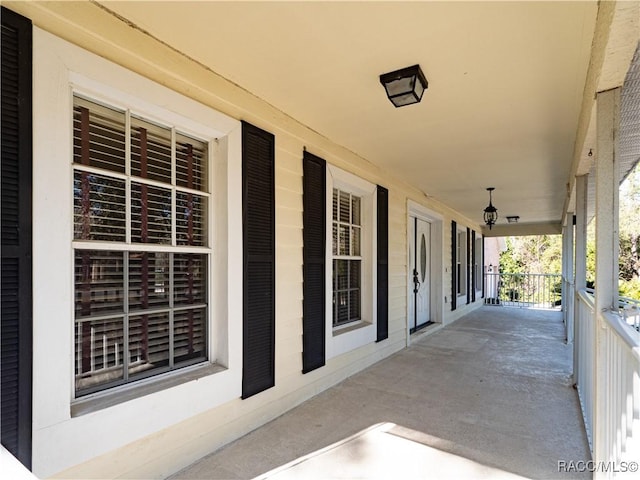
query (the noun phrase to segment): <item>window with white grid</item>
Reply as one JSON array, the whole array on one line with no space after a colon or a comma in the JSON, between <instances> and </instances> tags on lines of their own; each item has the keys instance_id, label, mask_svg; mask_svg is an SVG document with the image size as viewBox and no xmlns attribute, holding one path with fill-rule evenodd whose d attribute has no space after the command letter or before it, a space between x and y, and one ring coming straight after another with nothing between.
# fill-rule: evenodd
<instances>
[{"instance_id":1,"label":"window with white grid","mask_svg":"<svg viewBox=\"0 0 640 480\"><path fill-rule=\"evenodd\" d=\"M348 192L333 188L332 212L333 223L332 227L333 249L333 326L336 327L360 320L362 316L361 308L362 272L361 240L362 234L361 211L361 198Z\"/></svg>"},{"instance_id":2,"label":"window with white grid","mask_svg":"<svg viewBox=\"0 0 640 480\"><path fill-rule=\"evenodd\" d=\"M77 397L206 361L208 357L208 271L211 253L208 231L207 212L211 200L208 185L209 139L199 139L182 132L179 126L161 123L125 109L121 109L75 95L73 109L73 166L75 323L75 388Z\"/></svg>"}]
</instances>

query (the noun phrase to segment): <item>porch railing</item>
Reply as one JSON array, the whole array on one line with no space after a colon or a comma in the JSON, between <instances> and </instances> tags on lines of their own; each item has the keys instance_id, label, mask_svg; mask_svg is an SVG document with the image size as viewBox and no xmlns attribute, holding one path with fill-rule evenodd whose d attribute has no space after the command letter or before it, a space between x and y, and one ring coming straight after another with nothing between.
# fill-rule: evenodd
<instances>
[{"instance_id":1,"label":"porch railing","mask_svg":"<svg viewBox=\"0 0 640 480\"><path fill-rule=\"evenodd\" d=\"M587 436L592 453L593 451L593 436L594 412L593 403L595 399L595 321L594 309L595 307L593 295L584 290L577 292L574 325L574 380L578 393L582 410Z\"/></svg>"},{"instance_id":2,"label":"porch railing","mask_svg":"<svg viewBox=\"0 0 640 480\"><path fill-rule=\"evenodd\" d=\"M595 313L593 296L584 289L577 294L576 307L574 365L574 376L580 399L590 444L602 476L612 477L634 462L640 462L640 333L630 327L624 315L617 312L604 311L598 321ZM600 331L597 345L596 328L599 324L603 327Z\"/></svg>"},{"instance_id":3,"label":"porch railing","mask_svg":"<svg viewBox=\"0 0 640 480\"><path fill-rule=\"evenodd\" d=\"M628 297L619 297L619 305L620 313L626 324L636 331L640 332L640 300L633 299ZM587 288L586 292L592 295L596 294L594 288Z\"/></svg>"},{"instance_id":4,"label":"porch railing","mask_svg":"<svg viewBox=\"0 0 640 480\"><path fill-rule=\"evenodd\" d=\"M506 273L485 273L485 304L494 305L514 306L524 308L555 308L561 306L562 292L562 276L558 274Z\"/></svg>"}]
</instances>

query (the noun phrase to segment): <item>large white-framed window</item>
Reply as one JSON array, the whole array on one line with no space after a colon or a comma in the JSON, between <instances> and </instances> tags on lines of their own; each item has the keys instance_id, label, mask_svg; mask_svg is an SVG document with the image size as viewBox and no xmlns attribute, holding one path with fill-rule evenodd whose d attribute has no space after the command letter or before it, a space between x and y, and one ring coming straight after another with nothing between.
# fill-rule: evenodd
<instances>
[{"instance_id":1,"label":"large white-framed window","mask_svg":"<svg viewBox=\"0 0 640 480\"><path fill-rule=\"evenodd\" d=\"M208 175L212 138L199 138L185 133L176 124L151 122L141 113L104 104L76 92L73 97L73 161L74 247L75 349L75 393L77 397L178 369L208 360L208 309L209 299L208 276L211 252L208 206L210 199Z\"/></svg>"},{"instance_id":2,"label":"large white-framed window","mask_svg":"<svg viewBox=\"0 0 640 480\"><path fill-rule=\"evenodd\" d=\"M34 441L58 429L79 428L88 435L65 443L64 451L75 452L87 443L98 452L114 448L113 437L104 433L116 417L127 424L127 433L119 432L123 444L240 396L242 376L242 326L228 319L242 317L242 241L242 128L237 120L34 27L34 140L33 144L34 290L33 315L35 354L33 368ZM171 406L175 395L185 403L179 411ZM152 421L141 414L152 409L157 412ZM143 159L146 146L146 173Z\"/></svg>"},{"instance_id":3,"label":"large white-framed window","mask_svg":"<svg viewBox=\"0 0 640 480\"><path fill-rule=\"evenodd\" d=\"M376 227L376 185L332 165L327 165L327 172L327 273L327 316L327 359L368 343L375 341L376 306L375 302L376 274L375 263L376 241L375 237Z\"/></svg>"},{"instance_id":4,"label":"large white-framed window","mask_svg":"<svg viewBox=\"0 0 640 480\"><path fill-rule=\"evenodd\" d=\"M242 122L39 29L33 28L33 123L33 332L33 428L34 468L43 478L186 420L242 396L242 322L233 321L242 317ZM167 326L166 317L174 315L174 348L162 347L175 364L185 367L142 378L169 366L132 370L138 381L107 387L76 385L76 308L82 310L83 287L76 289L78 278L82 279L83 250L90 252L88 277L107 279L113 275L124 284L120 293L113 287L89 290L97 306L109 307L100 314L115 317L107 300L128 301L130 328L141 324L148 313L149 347L154 333ZM175 180L162 181L162 172L148 170L146 179L140 174L134 157L129 166L108 168L109 161L88 166L74 159L74 96L115 112L124 112L125 132L141 121L150 133L168 131L175 149ZM91 200L107 194L106 188L124 187L124 201L105 202L117 207L97 239L75 239L76 229L83 230L82 176L89 177L89 217L91 221ZM209 161L202 187L189 188L180 166L180 139L206 143ZM188 310L194 310L194 326L200 322L196 309L204 309L205 348L195 342L190 360L188 342L181 351L176 321L189 325ZM148 205L147 243L135 240L142 234L142 210L136 206L143 194L141 186L146 184ZM202 199L202 218L181 216L189 194ZM142 253L148 253L148 299L141 296ZM148 203L159 192L168 195L176 210ZM100 367L100 333L94 328L94 369ZM135 135L127 140L124 135L125 153L135 157ZM107 343L106 365L115 366L115 347ZM189 281L193 281L193 298L180 294L185 303L178 306L177 290L189 291ZM193 241L202 245L188 245L189 219L194 220ZM117 226L125 231L123 245L113 240ZM142 342L132 332L129 350ZM95 218L106 218L94 202ZM195 233L198 222L204 229L202 237ZM103 263L98 256L117 255ZM118 355L122 364L122 347L118 345ZM91 319L98 321L92 305ZM79 189L74 200L74 184ZM132 357L137 362L137 346Z\"/></svg>"}]
</instances>

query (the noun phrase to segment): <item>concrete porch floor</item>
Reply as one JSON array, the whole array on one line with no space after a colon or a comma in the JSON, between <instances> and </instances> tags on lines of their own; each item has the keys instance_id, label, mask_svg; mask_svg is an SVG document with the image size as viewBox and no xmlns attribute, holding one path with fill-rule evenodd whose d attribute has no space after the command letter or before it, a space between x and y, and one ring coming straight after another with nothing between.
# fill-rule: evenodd
<instances>
[{"instance_id":1,"label":"concrete porch floor","mask_svg":"<svg viewBox=\"0 0 640 480\"><path fill-rule=\"evenodd\" d=\"M571 384L571 348L565 344L560 312L499 307L482 307L447 327L414 340L411 346L336 385L287 413L175 474L171 479L237 479L261 476L267 478L385 478L390 470L397 472L396 478L512 478L516 475L528 478L591 478L590 472L559 472L559 462L589 461L590 456L577 395ZM284 468L264 474L289 462L294 462ZM371 456L363 455L363 447Z\"/></svg>"}]
</instances>

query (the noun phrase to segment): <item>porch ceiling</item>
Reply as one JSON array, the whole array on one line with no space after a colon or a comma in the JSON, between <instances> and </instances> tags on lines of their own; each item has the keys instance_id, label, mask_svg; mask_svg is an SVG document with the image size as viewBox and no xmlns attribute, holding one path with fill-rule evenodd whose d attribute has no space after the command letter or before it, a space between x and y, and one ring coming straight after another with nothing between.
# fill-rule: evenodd
<instances>
[{"instance_id":1,"label":"porch ceiling","mask_svg":"<svg viewBox=\"0 0 640 480\"><path fill-rule=\"evenodd\" d=\"M560 223L569 180L598 6L596 2L185 2L122 2L100 1L102 5L315 130L410 183L480 224L488 198L485 187L496 187L493 198L503 224L507 215L519 215L521 223ZM378 75L419 62L430 83L421 103L396 110L386 98Z\"/></svg>"}]
</instances>

